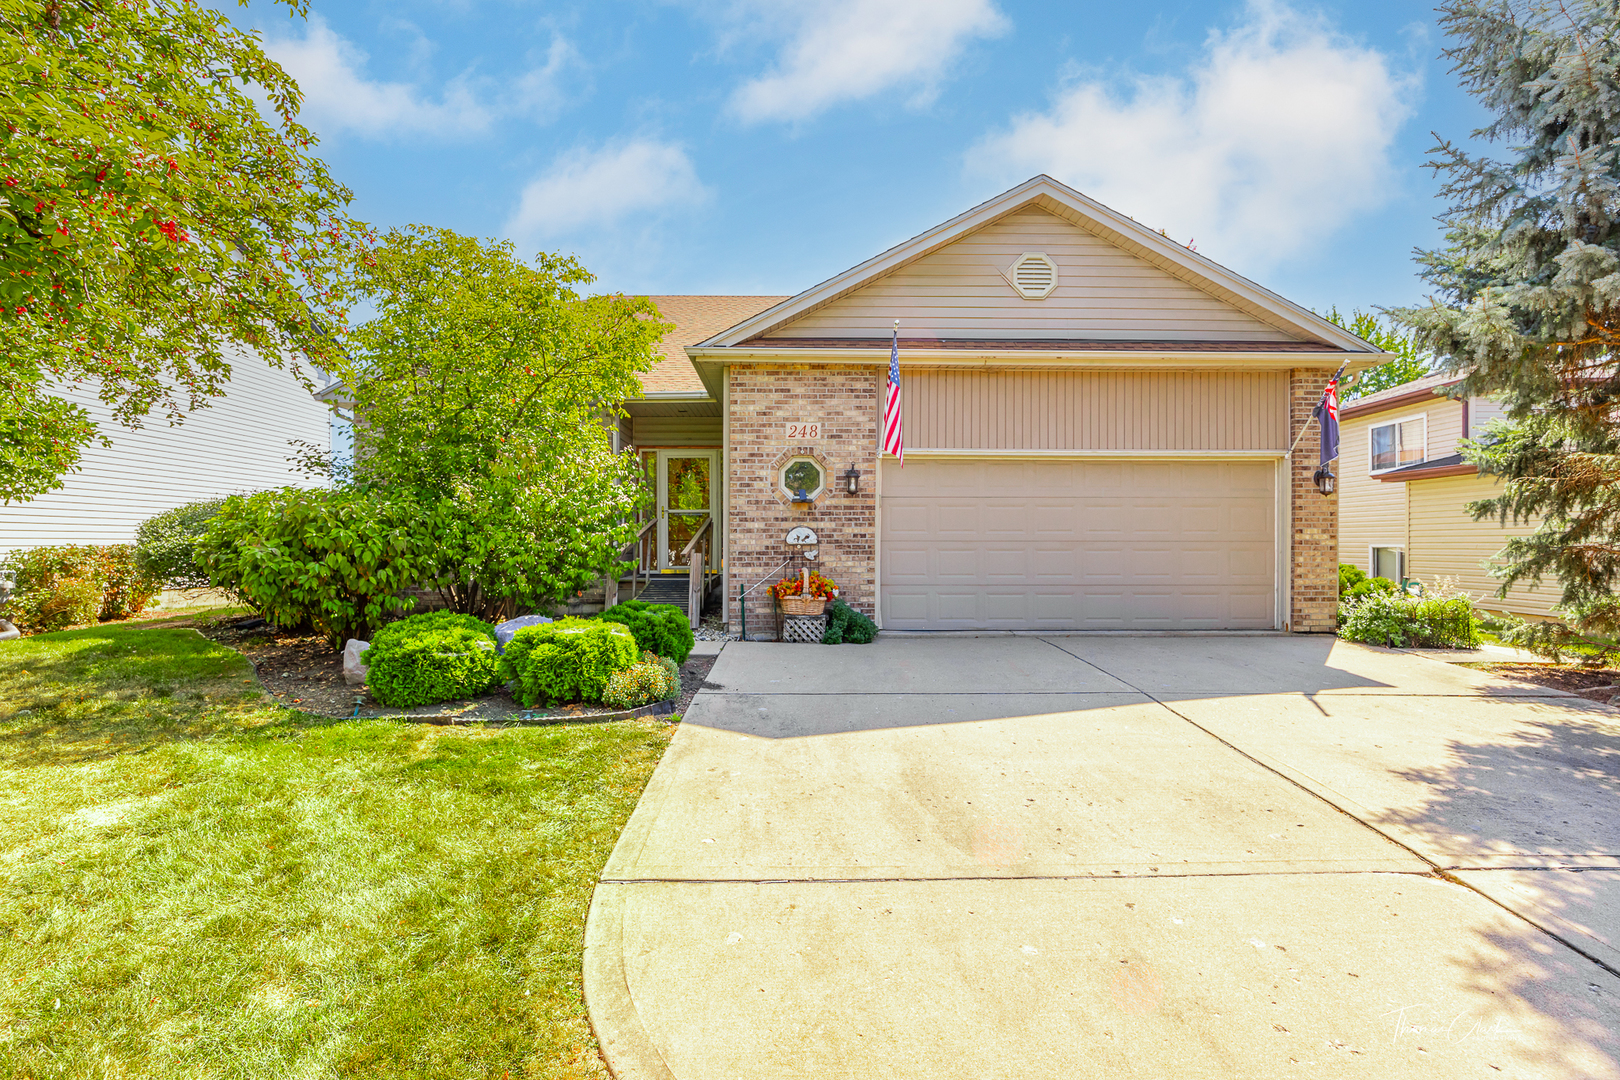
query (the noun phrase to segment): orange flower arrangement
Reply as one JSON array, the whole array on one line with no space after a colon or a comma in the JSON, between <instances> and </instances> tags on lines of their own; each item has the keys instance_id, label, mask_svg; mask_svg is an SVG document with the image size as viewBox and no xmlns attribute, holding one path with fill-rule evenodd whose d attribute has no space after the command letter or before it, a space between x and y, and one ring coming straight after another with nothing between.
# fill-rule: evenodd
<instances>
[{"instance_id":1,"label":"orange flower arrangement","mask_svg":"<svg viewBox=\"0 0 1620 1080\"><path fill-rule=\"evenodd\" d=\"M829 600L833 598L838 586L834 581L813 571L808 578L808 590L802 577L793 577L785 578L771 586L769 592L777 600L795 596L804 596L817 599Z\"/></svg>"}]
</instances>

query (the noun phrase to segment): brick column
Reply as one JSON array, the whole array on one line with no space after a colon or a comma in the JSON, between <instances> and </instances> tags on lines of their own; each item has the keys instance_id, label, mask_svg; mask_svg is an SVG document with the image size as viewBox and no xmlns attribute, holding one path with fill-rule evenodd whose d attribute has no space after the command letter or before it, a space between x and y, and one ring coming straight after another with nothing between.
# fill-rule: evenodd
<instances>
[{"instance_id":1,"label":"brick column","mask_svg":"<svg viewBox=\"0 0 1620 1080\"><path fill-rule=\"evenodd\" d=\"M1320 432L1313 423L1295 450L1291 470L1292 509L1289 533L1289 557L1291 590L1289 624L1294 632L1334 632L1336 628L1337 594L1337 496L1323 497L1311 479L1318 465ZM1290 371L1290 445L1308 424L1331 372L1321 369L1297 369Z\"/></svg>"},{"instance_id":2,"label":"brick column","mask_svg":"<svg viewBox=\"0 0 1620 1080\"><path fill-rule=\"evenodd\" d=\"M809 566L839 584L841 598L859 611L872 616L876 592L877 430L883 365L734 364L728 369L730 429L728 491L730 592L725 607L729 624L737 630L740 613L736 594L739 582L750 587L774 570L788 552L783 540L794 525L807 525L819 535L819 558ZM815 459L826 474L826 488L809 507L795 506L781 489L780 470L797 456ZM775 638L773 601L763 587L750 593L746 604L749 638ZM820 439L788 441L789 423L820 423ZM847 495L839 476L853 463L861 472L859 493Z\"/></svg>"}]
</instances>

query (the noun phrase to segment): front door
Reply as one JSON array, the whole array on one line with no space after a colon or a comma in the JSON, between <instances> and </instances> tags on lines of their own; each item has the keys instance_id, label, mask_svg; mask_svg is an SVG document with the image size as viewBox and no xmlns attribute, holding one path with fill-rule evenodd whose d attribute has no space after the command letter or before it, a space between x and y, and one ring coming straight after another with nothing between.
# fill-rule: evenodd
<instances>
[{"instance_id":1,"label":"front door","mask_svg":"<svg viewBox=\"0 0 1620 1080\"><path fill-rule=\"evenodd\" d=\"M677 572L689 569L690 557L682 552L708 521L711 514L716 453L712 451L668 451L658 451L658 533L659 569L664 572Z\"/></svg>"}]
</instances>

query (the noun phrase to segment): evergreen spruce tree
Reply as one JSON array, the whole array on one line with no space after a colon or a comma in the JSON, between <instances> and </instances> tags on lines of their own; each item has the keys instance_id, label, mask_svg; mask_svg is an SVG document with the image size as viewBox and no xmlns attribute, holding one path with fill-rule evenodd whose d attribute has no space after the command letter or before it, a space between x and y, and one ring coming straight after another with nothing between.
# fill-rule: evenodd
<instances>
[{"instance_id":1,"label":"evergreen spruce tree","mask_svg":"<svg viewBox=\"0 0 1620 1080\"><path fill-rule=\"evenodd\" d=\"M1438 142L1429 163L1443 179L1445 246L1418 254L1424 277L1437 291L1429 306L1396 312L1445 371L1463 376L1458 393L1495 397L1509 417L1463 447L1466 458L1504 482L1497 497L1469 504L1474 517L1520 523L1541 520L1534 532L1507 544L1495 572L1504 585L1556 581L1564 624L1519 629L1514 637L1551 652L1578 636L1611 645L1620 638L1620 380L1620 75L1620 4L1612 0L1450 0L1438 10L1452 45L1445 51L1462 83L1496 118L1473 137L1494 144L1500 156L1478 156L1449 139Z\"/></svg>"}]
</instances>

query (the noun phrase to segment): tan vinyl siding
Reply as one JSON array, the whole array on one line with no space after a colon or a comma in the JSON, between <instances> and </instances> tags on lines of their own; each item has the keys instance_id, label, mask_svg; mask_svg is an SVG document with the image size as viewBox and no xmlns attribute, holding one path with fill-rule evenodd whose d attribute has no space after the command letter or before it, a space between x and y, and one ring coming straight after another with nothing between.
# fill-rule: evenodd
<instances>
[{"instance_id":1,"label":"tan vinyl siding","mask_svg":"<svg viewBox=\"0 0 1620 1080\"><path fill-rule=\"evenodd\" d=\"M1384 421L1381 415L1345 421L1341 428L1341 456L1337 470L1339 475L1339 562L1356 566L1365 572L1372 573L1370 550L1373 546L1406 548L1406 484L1380 481L1369 474L1369 428Z\"/></svg>"},{"instance_id":2,"label":"tan vinyl siding","mask_svg":"<svg viewBox=\"0 0 1620 1080\"><path fill-rule=\"evenodd\" d=\"M327 450L332 444L328 406L318 401L287 372L273 368L255 356L235 356L226 395L171 428L162 417L149 417L138 431L121 427L87 387L61 395L84 406L114 444L108 449L95 442L83 451L82 470L68 476L64 487L25 503L0 506L0 550L70 543L116 543L132 541L137 524L158 513L196 500L290 485L313 487L318 482L289 465L290 441L299 440Z\"/></svg>"},{"instance_id":3,"label":"tan vinyl siding","mask_svg":"<svg viewBox=\"0 0 1620 1080\"><path fill-rule=\"evenodd\" d=\"M633 418L633 444L639 448L652 447L720 447L722 439L722 419L718 416L676 416L660 417L638 416Z\"/></svg>"},{"instance_id":4,"label":"tan vinyl siding","mask_svg":"<svg viewBox=\"0 0 1620 1080\"><path fill-rule=\"evenodd\" d=\"M1286 450L1287 373L989 370L925 369L906 374L903 385L907 445L924 448L977 449Z\"/></svg>"},{"instance_id":5,"label":"tan vinyl siding","mask_svg":"<svg viewBox=\"0 0 1620 1080\"><path fill-rule=\"evenodd\" d=\"M1044 210L1027 206L773 332L778 337L885 337L898 317L903 336L1010 339L1071 338L1127 340L1290 341L1289 337L1276 329ZM1022 253L1044 251L1058 266L1059 284L1044 300L1024 300L1002 274Z\"/></svg>"},{"instance_id":6,"label":"tan vinyl siding","mask_svg":"<svg viewBox=\"0 0 1620 1080\"><path fill-rule=\"evenodd\" d=\"M1494 558L1511 536L1533 532L1534 525L1502 527L1493 520L1475 522L1464 508L1468 502L1493 496L1498 488L1495 480L1477 476L1458 476L1411 482L1402 486L1410 488L1411 547L1408 553L1408 573L1429 585L1438 577L1455 578L1457 586L1470 592L1482 608L1532 615L1547 615L1559 596L1557 583L1548 579L1535 589L1519 585L1504 601L1493 596L1499 584L1481 564Z\"/></svg>"}]
</instances>

